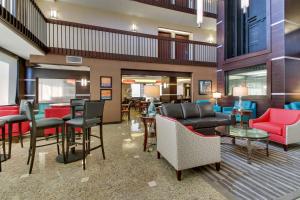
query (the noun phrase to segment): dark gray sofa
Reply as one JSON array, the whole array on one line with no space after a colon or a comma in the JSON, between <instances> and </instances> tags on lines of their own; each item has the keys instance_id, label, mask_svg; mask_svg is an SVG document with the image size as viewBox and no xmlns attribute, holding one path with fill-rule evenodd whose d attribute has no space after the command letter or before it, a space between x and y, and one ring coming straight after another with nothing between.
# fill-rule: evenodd
<instances>
[{"instance_id":1,"label":"dark gray sofa","mask_svg":"<svg viewBox=\"0 0 300 200\"><path fill-rule=\"evenodd\" d=\"M186 126L191 126L196 130L209 128L213 128L218 126L227 125L231 125L235 124L235 117L230 115L226 115L222 113L217 113L213 111L213 105L209 104L204 105L200 105L193 103L182 103L180 104L163 104L160 110L161 114L168 117L177 119L181 123Z\"/></svg>"}]
</instances>

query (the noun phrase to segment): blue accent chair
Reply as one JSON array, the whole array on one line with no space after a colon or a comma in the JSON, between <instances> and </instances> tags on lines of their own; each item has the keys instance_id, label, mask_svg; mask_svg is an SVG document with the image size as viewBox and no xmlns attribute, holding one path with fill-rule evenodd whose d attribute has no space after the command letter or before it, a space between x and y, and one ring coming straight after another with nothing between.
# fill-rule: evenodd
<instances>
[{"instance_id":1,"label":"blue accent chair","mask_svg":"<svg viewBox=\"0 0 300 200\"><path fill-rule=\"evenodd\" d=\"M292 102L289 104L287 104L283 107L287 110L300 110L300 102Z\"/></svg>"},{"instance_id":2,"label":"blue accent chair","mask_svg":"<svg viewBox=\"0 0 300 200\"><path fill-rule=\"evenodd\" d=\"M199 105L202 105L211 104L210 100L196 100L196 102L195 103ZM213 107L215 112L222 112L222 107L218 105L215 105L215 103Z\"/></svg>"},{"instance_id":3,"label":"blue accent chair","mask_svg":"<svg viewBox=\"0 0 300 200\"><path fill-rule=\"evenodd\" d=\"M255 102L249 101L242 101L242 106L243 110L251 110L252 112L251 120L257 118L257 106ZM234 106L235 107L223 107L223 111L221 111L225 114L229 114L228 115L232 114L233 109L239 109L239 101L235 101ZM241 122L241 119L243 122L245 121L249 121L249 117L245 116L243 116L243 120L240 115L236 115L236 120L237 122Z\"/></svg>"},{"instance_id":4,"label":"blue accent chair","mask_svg":"<svg viewBox=\"0 0 300 200\"><path fill-rule=\"evenodd\" d=\"M212 103L208 100L196 100L196 102L195 103L199 105L202 105L208 104Z\"/></svg>"},{"instance_id":5,"label":"blue accent chair","mask_svg":"<svg viewBox=\"0 0 300 200\"><path fill-rule=\"evenodd\" d=\"M49 108L50 106L50 104L48 103L39 103L38 108L39 111L38 114L35 115L36 120L37 120L45 118L45 109Z\"/></svg>"}]
</instances>

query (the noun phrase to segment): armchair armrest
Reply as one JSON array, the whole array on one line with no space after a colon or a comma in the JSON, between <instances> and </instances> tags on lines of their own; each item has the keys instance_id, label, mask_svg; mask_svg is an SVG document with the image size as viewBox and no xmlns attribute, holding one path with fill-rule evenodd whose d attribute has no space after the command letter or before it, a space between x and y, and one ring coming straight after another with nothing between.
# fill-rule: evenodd
<instances>
[{"instance_id":1,"label":"armchair armrest","mask_svg":"<svg viewBox=\"0 0 300 200\"><path fill-rule=\"evenodd\" d=\"M296 143L300 142L300 136L299 132L300 128L300 117L298 117L298 121L293 124L289 125L287 125L285 126L286 132L286 142L287 146L289 144Z\"/></svg>"},{"instance_id":2,"label":"armchair armrest","mask_svg":"<svg viewBox=\"0 0 300 200\"><path fill-rule=\"evenodd\" d=\"M270 109L268 109L262 116L256 119L252 119L249 121L249 125L252 129L253 128L253 124L256 123L261 122L265 122L269 120L270 113Z\"/></svg>"},{"instance_id":3,"label":"armchair armrest","mask_svg":"<svg viewBox=\"0 0 300 200\"><path fill-rule=\"evenodd\" d=\"M180 170L211 164L221 162L221 145L219 136L204 136L193 131L181 124L177 123L177 137L178 147L177 151L178 159L178 170Z\"/></svg>"}]
</instances>

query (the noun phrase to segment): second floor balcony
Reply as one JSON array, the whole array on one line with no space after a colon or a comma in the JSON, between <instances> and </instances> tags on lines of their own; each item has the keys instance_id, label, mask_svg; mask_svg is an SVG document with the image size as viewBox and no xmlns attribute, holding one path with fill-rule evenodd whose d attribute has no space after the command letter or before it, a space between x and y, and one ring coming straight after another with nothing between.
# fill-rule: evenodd
<instances>
[{"instance_id":1,"label":"second floor balcony","mask_svg":"<svg viewBox=\"0 0 300 200\"><path fill-rule=\"evenodd\" d=\"M143 3L151 5L158 6L166 8L184 12L191 13L193 14L196 13L197 4L197 0L132 0L134 1ZM203 6L204 16L217 18L217 0L203 0Z\"/></svg>"},{"instance_id":2,"label":"second floor balcony","mask_svg":"<svg viewBox=\"0 0 300 200\"><path fill-rule=\"evenodd\" d=\"M146 62L174 64L206 66L216 67L216 45L209 43L196 41L162 37L155 35L146 34L107 28L71 22L47 19L32 0L15 1L11 0L5 0L0 6L0 18L17 32L46 53L79 56L92 58ZM21 4L13 6L12 2L18 2Z\"/></svg>"}]
</instances>

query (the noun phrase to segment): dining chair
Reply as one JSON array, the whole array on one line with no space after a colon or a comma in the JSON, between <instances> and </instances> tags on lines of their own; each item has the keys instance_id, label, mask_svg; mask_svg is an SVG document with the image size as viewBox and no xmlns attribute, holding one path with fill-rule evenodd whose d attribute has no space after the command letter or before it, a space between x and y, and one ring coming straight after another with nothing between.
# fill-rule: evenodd
<instances>
[{"instance_id":1,"label":"dining chair","mask_svg":"<svg viewBox=\"0 0 300 200\"><path fill-rule=\"evenodd\" d=\"M60 154L60 150L59 146L60 142L62 145L62 150L64 162L65 162L65 152L64 148L65 128L64 122L62 119L56 118L45 118L37 120L35 120L32 103L28 102L26 104L26 113L27 119L31 122L30 125L30 145L28 155L27 166L30 162L29 175L30 173L31 175L34 162L36 148L52 145L57 145L57 150L58 154ZM47 139L43 136L39 136L37 132L42 131L49 128L55 128L56 130L56 135L54 136L49 136ZM54 142L43 144L37 146L37 142L44 141L51 139L52 138L56 138L56 141ZM59 132L61 128L61 142L59 137L60 136Z\"/></svg>"},{"instance_id":2,"label":"dining chair","mask_svg":"<svg viewBox=\"0 0 300 200\"><path fill-rule=\"evenodd\" d=\"M9 115L1 117L0 116L0 120L4 121L8 126L8 139L9 145L8 154L8 158L12 157L11 156L12 140L13 128L13 124L18 124L19 138L20 143L22 148L23 148L23 142L22 127L22 123L28 121L28 119L26 116L25 112L26 112L25 108L25 104L28 102L34 103L33 102L33 100L28 100L22 99L20 102L19 110L19 114L15 115Z\"/></svg>"},{"instance_id":3,"label":"dining chair","mask_svg":"<svg viewBox=\"0 0 300 200\"><path fill-rule=\"evenodd\" d=\"M85 171L86 165L86 155L90 153L90 151L100 148L102 149L103 158L105 161L105 156L103 138L103 113L104 109L105 101L100 100L96 100L92 101L90 100L85 102L84 106L83 117L79 118L74 118L66 122L67 136L66 143L67 141L66 152L66 160L68 160L69 152L69 148L73 148L77 145L82 145L82 152L83 168ZM75 138L74 128L80 128L83 130L82 139L82 143L75 142L74 136ZM100 139L100 145L92 148L90 147L91 137L95 137ZM99 125L99 136L91 134L91 128Z\"/></svg>"},{"instance_id":4,"label":"dining chair","mask_svg":"<svg viewBox=\"0 0 300 200\"><path fill-rule=\"evenodd\" d=\"M82 117L82 113L84 108L84 104L86 100L84 99L71 99L70 101L71 113L67 115L62 118L65 121L67 121L73 118L78 117Z\"/></svg>"},{"instance_id":5,"label":"dining chair","mask_svg":"<svg viewBox=\"0 0 300 200\"><path fill-rule=\"evenodd\" d=\"M122 110L121 112L122 120L124 115L127 116L129 122L130 118L131 109L133 102L131 101L128 103L129 104L123 107L122 105Z\"/></svg>"}]
</instances>

